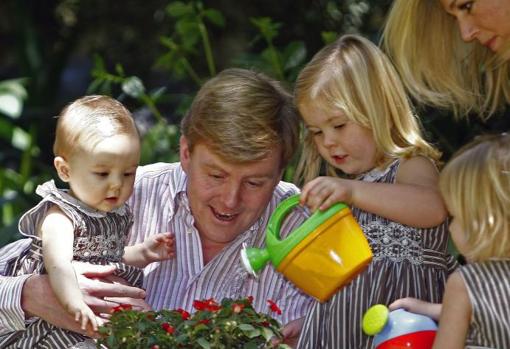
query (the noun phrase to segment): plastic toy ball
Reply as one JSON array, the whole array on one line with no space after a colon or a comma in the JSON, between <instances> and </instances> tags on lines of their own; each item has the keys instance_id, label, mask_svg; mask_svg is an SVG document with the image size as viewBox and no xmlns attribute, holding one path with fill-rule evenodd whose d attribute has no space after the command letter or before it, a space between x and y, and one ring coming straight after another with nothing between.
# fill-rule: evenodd
<instances>
[{"instance_id":1,"label":"plastic toy ball","mask_svg":"<svg viewBox=\"0 0 510 349\"><path fill-rule=\"evenodd\" d=\"M363 318L362 323L363 332L368 335L375 335L374 344L374 349L431 349L433 344L437 329L437 324L430 318L426 316L409 312L403 309L398 309L390 312L385 305L377 304L368 309Z\"/></svg>"}]
</instances>

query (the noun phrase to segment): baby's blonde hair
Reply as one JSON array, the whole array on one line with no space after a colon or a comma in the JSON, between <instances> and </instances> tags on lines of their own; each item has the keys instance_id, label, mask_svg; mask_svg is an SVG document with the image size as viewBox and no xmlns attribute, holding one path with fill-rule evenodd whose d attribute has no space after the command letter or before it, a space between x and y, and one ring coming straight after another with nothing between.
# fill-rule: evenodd
<instances>
[{"instance_id":1,"label":"baby's blonde hair","mask_svg":"<svg viewBox=\"0 0 510 349\"><path fill-rule=\"evenodd\" d=\"M501 134L503 135L477 137L474 141L460 149L446 165L440 175L440 188L448 208L466 234L468 252L464 255L471 261L482 261L491 258L505 258L510 257L510 134Z\"/></svg>"},{"instance_id":2,"label":"baby's blonde hair","mask_svg":"<svg viewBox=\"0 0 510 349\"><path fill-rule=\"evenodd\" d=\"M351 120L362 126L371 130L378 150L378 166L383 166L393 159L422 155L438 161L441 154L423 138L419 120L413 113L403 86L395 70L387 58L377 46L368 40L356 35L345 35L319 51L300 73L296 82L295 99L299 110L311 105L327 112L333 113L341 111ZM306 130L303 150L296 174L298 179L302 179L306 182L316 177L324 165L328 175L334 175L336 171L334 167L324 163L316 148L311 135Z\"/></svg>"},{"instance_id":3,"label":"baby's blonde hair","mask_svg":"<svg viewBox=\"0 0 510 349\"><path fill-rule=\"evenodd\" d=\"M84 151L92 149L99 142L108 137L119 134L126 134L133 135L138 141L138 133L133 119L130 112L118 101L108 96L96 95L92 95L79 98L65 107L58 117L54 146L53 147L54 155L63 157L65 159L70 157L80 151Z\"/></svg>"},{"instance_id":4,"label":"baby's blonde hair","mask_svg":"<svg viewBox=\"0 0 510 349\"><path fill-rule=\"evenodd\" d=\"M482 119L486 119L492 114L504 108L506 103L510 103L510 44L503 48L502 53L496 54L477 42L467 43L463 42L456 20L444 10L439 0L395 0L387 19L383 33L382 45L396 66L408 90L418 102L442 108L453 110L457 117L464 117L471 112L477 113Z\"/></svg>"}]
</instances>

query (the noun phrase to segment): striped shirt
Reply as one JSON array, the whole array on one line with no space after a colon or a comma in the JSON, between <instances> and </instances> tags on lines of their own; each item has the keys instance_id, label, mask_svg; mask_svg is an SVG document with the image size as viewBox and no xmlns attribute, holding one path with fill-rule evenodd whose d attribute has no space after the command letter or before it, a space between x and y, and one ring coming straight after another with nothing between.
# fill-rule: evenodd
<instances>
[{"instance_id":1,"label":"striped shirt","mask_svg":"<svg viewBox=\"0 0 510 349\"><path fill-rule=\"evenodd\" d=\"M472 315L467 337L466 345L471 346L494 348L510 348L510 260L493 260L480 263L467 264L459 269L460 274L462 277L466 286L472 309Z\"/></svg>"},{"instance_id":2,"label":"striped shirt","mask_svg":"<svg viewBox=\"0 0 510 349\"><path fill-rule=\"evenodd\" d=\"M208 263L204 265L200 236L194 225L194 221L190 211L186 191L187 178L179 163L171 164L159 163L141 167L137 171L134 191L129 201L134 217L134 224L131 233L129 245L141 242L149 235L162 232L173 232L175 236L176 258L168 261L153 263L145 268L144 283L147 293L146 301L156 310L182 308L191 312L193 300L213 298L217 300L227 297L233 298L253 296L255 310L269 313L268 299L275 301L283 311L281 315L271 314L283 324L305 316L313 300L301 292L270 266L262 270L257 278L250 277L241 264L239 255L243 242L249 246L260 247L264 246L266 225L273 211L282 200L298 192L298 188L290 183L280 182L276 187L267 208L257 222L246 231L241 234ZM25 329L24 314L20 305L21 290L26 276L16 277L0 276L0 334ZM21 253L30 244L24 239L0 249L0 274L4 273L7 262ZM303 209L297 208L284 220L280 235L285 236L303 221L306 215Z\"/></svg>"}]
</instances>

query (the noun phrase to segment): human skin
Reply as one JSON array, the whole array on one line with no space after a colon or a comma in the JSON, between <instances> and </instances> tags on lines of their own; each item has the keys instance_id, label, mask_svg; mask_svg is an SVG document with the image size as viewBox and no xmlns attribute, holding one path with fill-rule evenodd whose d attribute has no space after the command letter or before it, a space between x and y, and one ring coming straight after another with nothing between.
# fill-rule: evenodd
<instances>
[{"instance_id":1,"label":"human skin","mask_svg":"<svg viewBox=\"0 0 510 349\"><path fill-rule=\"evenodd\" d=\"M469 0L440 0L445 11L455 17L459 28L460 33L464 41L469 42L476 40L482 45L487 47L494 52L500 52L510 41L510 1L506 0L479 0L475 1Z\"/></svg>"}]
</instances>

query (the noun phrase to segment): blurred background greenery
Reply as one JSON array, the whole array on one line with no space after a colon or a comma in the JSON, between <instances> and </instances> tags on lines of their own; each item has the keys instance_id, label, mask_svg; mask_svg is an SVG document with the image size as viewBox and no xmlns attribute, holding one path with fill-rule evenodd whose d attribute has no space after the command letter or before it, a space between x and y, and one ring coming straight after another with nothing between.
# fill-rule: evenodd
<instances>
[{"instance_id":1,"label":"blurred background greenery","mask_svg":"<svg viewBox=\"0 0 510 349\"><path fill-rule=\"evenodd\" d=\"M300 69L322 46L344 33L360 33L377 42L391 0L259 0L255 1L213 0L204 1L132 0L119 1L87 0L3 0L0 5L0 136L0 246L18 238L17 222L21 214L39 201L34 192L36 185L56 176L52 166L52 146L56 115L65 104L82 95L94 93L108 94L124 102L134 114L143 137L142 163L178 160L178 124L199 86L210 77L227 67L242 67L258 69L285 82L290 89ZM508 129L510 119L507 111L485 123L474 117L457 123L448 112L420 108L419 112L430 139L440 147L446 160L461 145L482 132L502 132ZM285 174L287 180L292 179L292 164Z\"/></svg>"}]
</instances>

